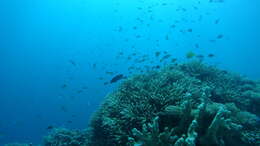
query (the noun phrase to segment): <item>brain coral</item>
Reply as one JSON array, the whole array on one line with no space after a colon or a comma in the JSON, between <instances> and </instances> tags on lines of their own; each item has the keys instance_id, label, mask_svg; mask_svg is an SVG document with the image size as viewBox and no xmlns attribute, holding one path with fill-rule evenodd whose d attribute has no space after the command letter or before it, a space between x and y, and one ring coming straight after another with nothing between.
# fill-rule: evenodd
<instances>
[{"instance_id":1,"label":"brain coral","mask_svg":"<svg viewBox=\"0 0 260 146\"><path fill-rule=\"evenodd\" d=\"M249 145L260 145L260 83L232 73L219 69L214 66L210 66L200 62L192 61L192 62L176 65L170 65L158 71L153 71L143 74L130 77L123 82L117 90L107 96L100 108L95 114L92 119L90 127L91 128L90 145L101 146L127 145L132 146L136 145L147 146L190 146L201 145L205 146L220 145L234 145L238 146Z\"/></svg>"}]
</instances>

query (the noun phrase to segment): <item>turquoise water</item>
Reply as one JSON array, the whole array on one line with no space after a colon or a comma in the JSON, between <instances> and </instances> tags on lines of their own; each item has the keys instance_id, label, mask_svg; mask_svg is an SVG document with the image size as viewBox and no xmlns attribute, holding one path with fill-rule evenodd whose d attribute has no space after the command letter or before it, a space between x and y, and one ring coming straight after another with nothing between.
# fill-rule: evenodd
<instances>
[{"instance_id":1,"label":"turquoise water","mask_svg":"<svg viewBox=\"0 0 260 146\"><path fill-rule=\"evenodd\" d=\"M136 64L134 60L127 57L135 52L139 57L146 55L156 62L155 52L166 52L181 62L189 60L186 56L188 52L205 56L203 61L211 63L223 68L245 75L252 79L260 79L260 68L258 64L260 60L260 11L260 2L256 0L224 0L223 2L204 0L129 0L122 1L118 0L28 0L21 1L17 0L1 0L0 5L0 99L0 145L12 142L26 142L41 143L42 137L48 133L47 126L52 126L82 129L87 127L89 118L102 101L106 94L114 90L120 82L104 85L104 83L109 82L116 74L122 74L127 77L131 75L127 68L134 64L142 69L148 62ZM215 57L206 57L212 53ZM112 76L109 72L115 72ZM132 73L139 73L139 70Z\"/></svg>"}]
</instances>

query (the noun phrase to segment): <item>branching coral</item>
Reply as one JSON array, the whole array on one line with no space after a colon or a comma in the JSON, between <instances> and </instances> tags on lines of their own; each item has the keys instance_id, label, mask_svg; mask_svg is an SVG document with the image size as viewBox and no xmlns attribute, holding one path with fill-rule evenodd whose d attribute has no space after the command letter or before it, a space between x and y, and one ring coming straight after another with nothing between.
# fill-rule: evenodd
<instances>
[{"instance_id":1,"label":"branching coral","mask_svg":"<svg viewBox=\"0 0 260 146\"><path fill-rule=\"evenodd\" d=\"M259 145L260 132L260 101L260 89L259 82L252 81L238 75L222 70L218 69L214 66L206 65L200 62L191 62L178 65L167 66L159 71L154 71L143 74L130 77L123 82L117 90L107 96L100 108L93 117L90 126L91 132L89 141L89 145L100 146L129 145L158 146L196 146L227 145L252 146ZM65 135L71 135L68 137L74 137L80 133L74 134L67 134L57 137L53 135L55 141L62 141L66 138L70 143L72 139L67 139Z\"/></svg>"},{"instance_id":2,"label":"branching coral","mask_svg":"<svg viewBox=\"0 0 260 146\"><path fill-rule=\"evenodd\" d=\"M88 141L88 134L90 134L86 131L73 130L69 130L64 128L56 128L49 135L44 138L44 145L47 146L85 146L89 144Z\"/></svg>"}]
</instances>

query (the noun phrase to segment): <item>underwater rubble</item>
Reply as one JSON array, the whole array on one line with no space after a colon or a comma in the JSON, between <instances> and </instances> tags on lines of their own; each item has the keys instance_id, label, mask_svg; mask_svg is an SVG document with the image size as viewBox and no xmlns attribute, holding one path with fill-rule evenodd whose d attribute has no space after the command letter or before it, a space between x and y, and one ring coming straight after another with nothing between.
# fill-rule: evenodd
<instances>
[{"instance_id":1,"label":"underwater rubble","mask_svg":"<svg viewBox=\"0 0 260 146\"><path fill-rule=\"evenodd\" d=\"M60 129L55 128L49 135L44 138L44 145L47 146L147 146L222 146L226 145L247 146L260 146L260 82L251 80L239 75L223 70L218 69L217 67L208 65L199 61L191 61L187 63L170 65L159 70L147 72L143 74L130 76L122 82L118 89L108 95L100 107L91 119L88 130L70 130L62 128Z\"/></svg>"}]
</instances>

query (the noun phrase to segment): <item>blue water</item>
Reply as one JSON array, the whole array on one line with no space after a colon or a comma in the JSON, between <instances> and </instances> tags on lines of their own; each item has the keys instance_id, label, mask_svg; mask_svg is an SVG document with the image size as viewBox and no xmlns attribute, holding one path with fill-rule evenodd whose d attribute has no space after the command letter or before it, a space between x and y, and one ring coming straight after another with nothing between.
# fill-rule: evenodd
<instances>
[{"instance_id":1,"label":"blue water","mask_svg":"<svg viewBox=\"0 0 260 146\"><path fill-rule=\"evenodd\" d=\"M104 85L104 82L109 81L113 76L105 74L106 71L113 71L129 76L127 68L132 64L132 60L127 60L125 56L135 52L139 55L146 55L154 56L155 51L167 51L181 62L189 60L185 57L187 52L191 51L197 54L215 54L213 58L206 58L204 61L247 76L252 79L260 79L260 16L260 0L224 0L224 2L210 2L208 0L87 0L0 0L0 145L12 142L31 142L35 144L41 143L42 137L48 133L46 127L50 125L62 127L82 129L87 127L89 119L107 94L115 89L120 82L114 84ZM123 56L117 57L119 52L123 52ZM217 39L217 35L223 35L223 38ZM193 32L187 32L190 28Z\"/></svg>"}]
</instances>

